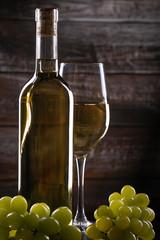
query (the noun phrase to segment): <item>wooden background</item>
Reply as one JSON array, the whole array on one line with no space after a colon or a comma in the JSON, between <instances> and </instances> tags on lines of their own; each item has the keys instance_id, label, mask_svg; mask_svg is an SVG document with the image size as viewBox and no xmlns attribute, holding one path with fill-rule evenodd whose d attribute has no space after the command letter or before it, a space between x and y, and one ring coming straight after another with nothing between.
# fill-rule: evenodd
<instances>
[{"instance_id":1,"label":"wooden background","mask_svg":"<svg viewBox=\"0 0 160 240\"><path fill-rule=\"evenodd\" d=\"M146 192L151 198L151 206L156 212L156 219L153 223L157 234L156 239L158 240L160 235L160 122L160 0L71 0L47 0L6 0L0 2L0 196L17 194L17 156L18 124L18 96L23 85L32 75L34 71L35 47L35 34L34 11L35 7L58 7L60 11L59 32L59 61L104 62L105 66L109 100L111 112L111 120L109 130L105 137L89 155L86 166L85 193L85 207L88 218L93 220L93 213L97 206L108 202L107 197L114 191L119 191L124 184L132 184L140 192Z\"/></svg>"}]
</instances>

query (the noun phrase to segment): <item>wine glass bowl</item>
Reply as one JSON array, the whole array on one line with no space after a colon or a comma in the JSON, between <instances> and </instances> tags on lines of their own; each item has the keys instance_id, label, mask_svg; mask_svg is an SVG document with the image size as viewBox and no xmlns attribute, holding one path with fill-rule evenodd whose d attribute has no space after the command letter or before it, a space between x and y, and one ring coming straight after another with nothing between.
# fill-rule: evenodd
<instances>
[{"instance_id":1,"label":"wine glass bowl","mask_svg":"<svg viewBox=\"0 0 160 240\"><path fill-rule=\"evenodd\" d=\"M107 101L107 92L105 78L104 67L102 63L61 63L60 68L60 74L69 85L71 87L74 97L74 156L76 160L77 169L78 185L77 212L74 219L73 224L77 226L82 230L85 230L87 226L91 224L87 219L84 208L84 174L85 168L86 158L88 154L96 145L100 141L107 131L109 124L109 105Z\"/></svg>"},{"instance_id":2,"label":"wine glass bowl","mask_svg":"<svg viewBox=\"0 0 160 240\"><path fill-rule=\"evenodd\" d=\"M77 157L87 156L88 153L95 147L97 143L104 135L107 129L106 122L106 104L102 102L103 103L75 103L74 108L74 156Z\"/></svg>"}]
</instances>

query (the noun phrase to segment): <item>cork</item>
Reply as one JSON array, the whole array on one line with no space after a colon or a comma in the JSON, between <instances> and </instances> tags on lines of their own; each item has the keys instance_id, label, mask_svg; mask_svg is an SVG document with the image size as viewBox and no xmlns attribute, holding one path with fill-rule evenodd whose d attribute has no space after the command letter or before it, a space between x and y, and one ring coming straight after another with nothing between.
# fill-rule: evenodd
<instances>
[{"instance_id":1,"label":"cork","mask_svg":"<svg viewBox=\"0 0 160 240\"><path fill-rule=\"evenodd\" d=\"M54 8L37 8L35 11L35 20L37 23L37 34L43 36L57 36L57 31L58 13L58 9Z\"/></svg>"}]
</instances>

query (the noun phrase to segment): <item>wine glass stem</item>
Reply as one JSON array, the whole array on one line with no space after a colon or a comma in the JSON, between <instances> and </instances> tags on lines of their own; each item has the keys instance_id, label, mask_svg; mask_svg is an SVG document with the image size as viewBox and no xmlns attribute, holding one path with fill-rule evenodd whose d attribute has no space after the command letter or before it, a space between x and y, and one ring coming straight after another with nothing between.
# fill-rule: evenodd
<instances>
[{"instance_id":1,"label":"wine glass stem","mask_svg":"<svg viewBox=\"0 0 160 240\"><path fill-rule=\"evenodd\" d=\"M78 189L77 204L77 208L76 215L74 221L78 223L79 222L83 223L87 222L87 219L85 215L84 206L84 175L85 169L86 157L82 157L80 158L76 158L77 173L78 183Z\"/></svg>"}]
</instances>

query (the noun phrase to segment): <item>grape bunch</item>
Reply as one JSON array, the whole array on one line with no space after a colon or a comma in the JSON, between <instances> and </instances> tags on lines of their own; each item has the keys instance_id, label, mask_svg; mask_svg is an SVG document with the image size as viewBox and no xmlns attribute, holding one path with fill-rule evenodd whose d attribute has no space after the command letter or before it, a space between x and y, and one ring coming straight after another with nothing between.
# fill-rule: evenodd
<instances>
[{"instance_id":1,"label":"grape bunch","mask_svg":"<svg viewBox=\"0 0 160 240\"><path fill-rule=\"evenodd\" d=\"M155 234L152 223L151 223L155 217L154 211L148 206L150 202L148 195L144 193L138 193L137 195L135 190L131 185L126 185L122 188L120 193L116 192L112 193L109 197L109 206L105 205L102 205L97 208L94 213L94 216L96 220L95 223L90 225L86 230L86 234L88 238L92 239L101 240L105 239L106 240L151 240L155 238Z\"/></svg>"},{"instance_id":2,"label":"grape bunch","mask_svg":"<svg viewBox=\"0 0 160 240\"><path fill-rule=\"evenodd\" d=\"M82 236L82 232L76 227L70 224L72 220L72 212L68 207L64 206L58 208L51 213L49 206L45 203L36 203L28 210L28 205L26 200L22 195L18 195L12 198L8 196L2 197L0 200L0 239L3 240L81 240Z\"/></svg>"}]
</instances>

